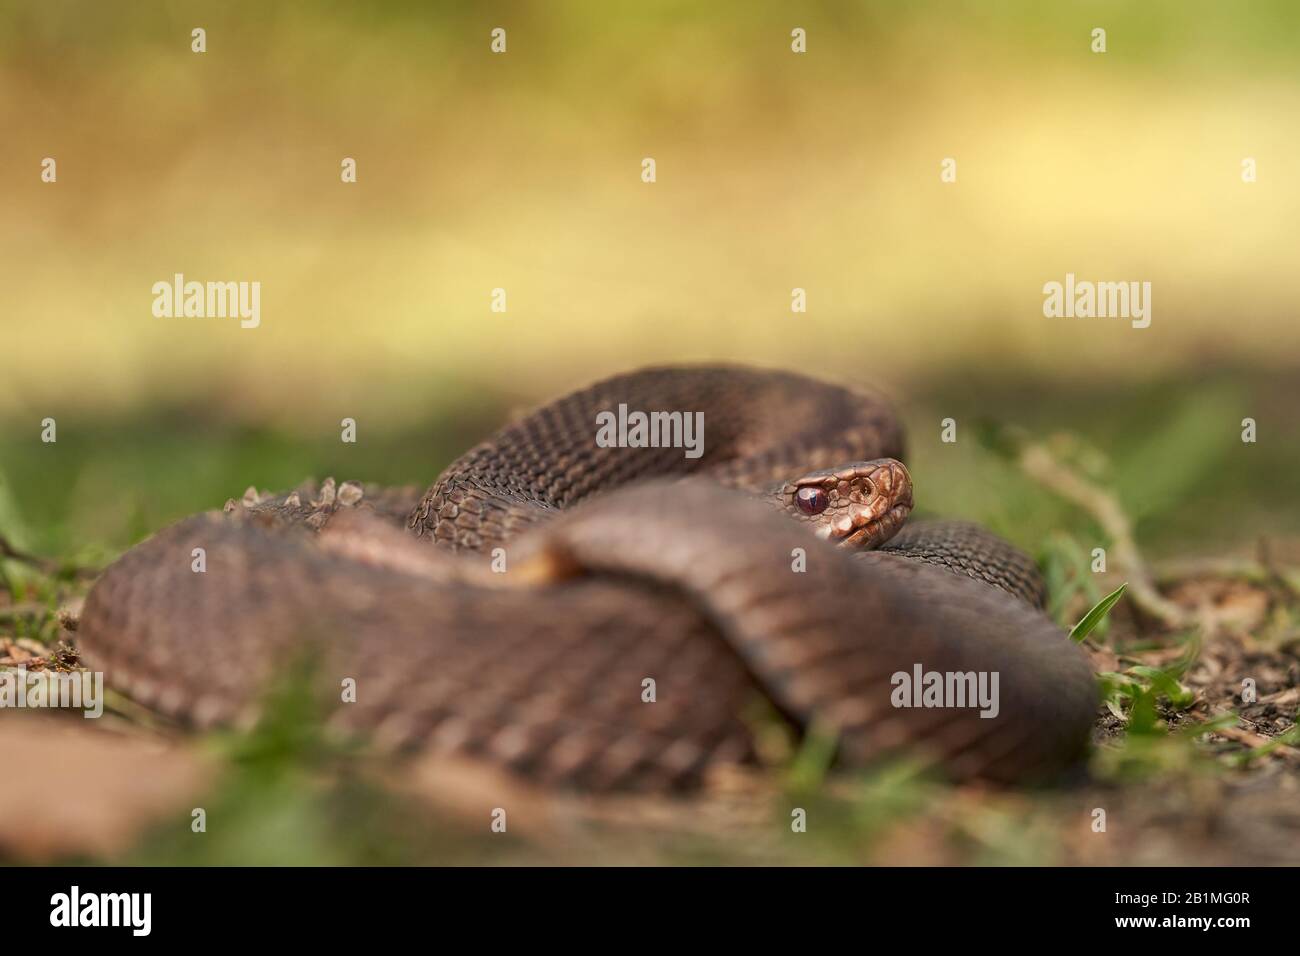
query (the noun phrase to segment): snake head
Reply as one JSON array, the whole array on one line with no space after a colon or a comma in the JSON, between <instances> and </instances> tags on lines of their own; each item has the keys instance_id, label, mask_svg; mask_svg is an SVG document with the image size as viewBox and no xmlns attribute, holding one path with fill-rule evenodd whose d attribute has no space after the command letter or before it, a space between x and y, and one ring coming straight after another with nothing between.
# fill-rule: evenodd
<instances>
[{"instance_id":1,"label":"snake head","mask_svg":"<svg viewBox=\"0 0 1300 956\"><path fill-rule=\"evenodd\" d=\"M811 525L818 536L842 546L864 550L875 548L889 539L898 531L913 507L912 482L905 466L895 459L878 459L812 472L784 484L778 492L782 509L801 522Z\"/></svg>"}]
</instances>

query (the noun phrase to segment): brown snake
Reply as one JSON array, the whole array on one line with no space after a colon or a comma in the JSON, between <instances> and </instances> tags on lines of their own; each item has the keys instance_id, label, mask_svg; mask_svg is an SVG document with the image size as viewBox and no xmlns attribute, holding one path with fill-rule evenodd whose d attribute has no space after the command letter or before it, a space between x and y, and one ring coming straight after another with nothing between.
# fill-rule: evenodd
<instances>
[{"instance_id":1,"label":"brown snake","mask_svg":"<svg viewBox=\"0 0 1300 956\"><path fill-rule=\"evenodd\" d=\"M1081 755L1095 712L1094 678L1085 657L1041 611L1042 586L1032 561L972 524L908 524L884 549L854 553L891 536L912 506L900 426L881 400L792 374L731 367L650 369L619 376L547 405L463 455L425 492L328 481L276 497L251 492L224 510L188 517L133 548L105 571L86 600L77 638L85 659L107 682L170 717L201 727L253 720L268 680L296 656L309 655L331 696L330 724L381 746L484 760L549 785L594 789L685 789L722 764L756 763L753 704L764 701L797 730L817 727L835 736L840 765L855 766L898 751L934 762L952 776L1017 781L1058 771ZM598 412L630 410L701 413L706 431L698 459L678 448L601 447L596 441ZM922 673L996 675L996 716L983 716L973 700L929 707L897 690L918 666Z\"/></svg>"}]
</instances>

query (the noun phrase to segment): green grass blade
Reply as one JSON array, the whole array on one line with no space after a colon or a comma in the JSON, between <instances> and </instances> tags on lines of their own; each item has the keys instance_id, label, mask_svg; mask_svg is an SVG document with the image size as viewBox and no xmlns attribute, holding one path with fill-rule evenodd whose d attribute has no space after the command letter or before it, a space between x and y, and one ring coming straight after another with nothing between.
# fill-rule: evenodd
<instances>
[{"instance_id":1,"label":"green grass blade","mask_svg":"<svg viewBox=\"0 0 1300 956\"><path fill-rule=\"evenodd\" d=\"M1072 641L1081 642L1106 616L1112 607L1116 604L1127 588L1127 581L1112 592L1100 600L1074 627L1069 634Z\"/></svg>"}]
</instances>

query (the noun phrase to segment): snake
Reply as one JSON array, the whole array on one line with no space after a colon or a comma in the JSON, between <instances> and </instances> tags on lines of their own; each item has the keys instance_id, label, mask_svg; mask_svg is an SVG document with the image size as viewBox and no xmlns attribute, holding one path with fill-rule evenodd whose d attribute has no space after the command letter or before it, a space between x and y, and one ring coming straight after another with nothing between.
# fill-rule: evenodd
<instances>
[{"instance_id":1,"label":"snake","mask_svg":"<svg viewBox=\"0 0 1300 956\"><path fill-rule=\"evenodd\" d=\"M1083 759L1098 705L1095 678L1085 653L1045 614L1043 581L1031 557L972 522L911 520L915 494L899 416L869 385L842 386L792 372L732 365L651 367L606 378L518 418L453 461L427 489L328 479L274 494L252 488L223 507L184 518L130 548L100 574L85 600L75 639L83 661L111 686L164 719L195 730L256 725L275 681L298 668L311 675L327 728L397 757L413 753L475 762L542 787L583 792L692 793L728 767L768 768L763 736L775 727L794 741L829 740L836 773L906 758L951 779L1017 784L1059 777ZM598 423L629 409L652 424L601 442ZM693 453L680 423L699 422Z\"/></svg>"}]
</instances>

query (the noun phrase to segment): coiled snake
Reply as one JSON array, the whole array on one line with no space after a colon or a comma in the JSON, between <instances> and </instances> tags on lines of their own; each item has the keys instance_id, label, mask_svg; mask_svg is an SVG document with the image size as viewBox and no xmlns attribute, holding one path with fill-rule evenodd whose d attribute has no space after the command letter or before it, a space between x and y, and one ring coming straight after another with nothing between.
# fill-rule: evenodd
<instances>
[{"instance_id":1,"label":"coiled snake","mask_svg":"<svg viewBox=\"0 0 1300 956\"><path fill-rule=\"evenodd\" d=\"M249 493L224 509L187 518L134 547L104 572L85 602L77 638L84 658L107 682L166 715L199 727L254 720L267 682L297 655L310 655L333 700L328 721L342 730L364 732L375 746L486 760L544 784L592 790L689 788L720 764L756 762L752 709L762 700L800 731L815 726L835 737L840 765L855 766L899 750L934 762L952 776L1020 780L1057 771L1080 756L1095 714L1094 680L1086 658L1041 611L1042 587L1031 561L1009 545L969 524L909 524L880 550L862 551L895 533L912 505L900 425L882 400L796 375L735 367L654 368L619 376L565 397L511 424L452 464L427 492L329 481L276 496ZM596 442L598 415L620 407L703 415L703 453ZM991 675L995 707L975 703L976 680ZM933 673L941 680L933 699L905 681Z\"/></svg>"}]
</instances>

